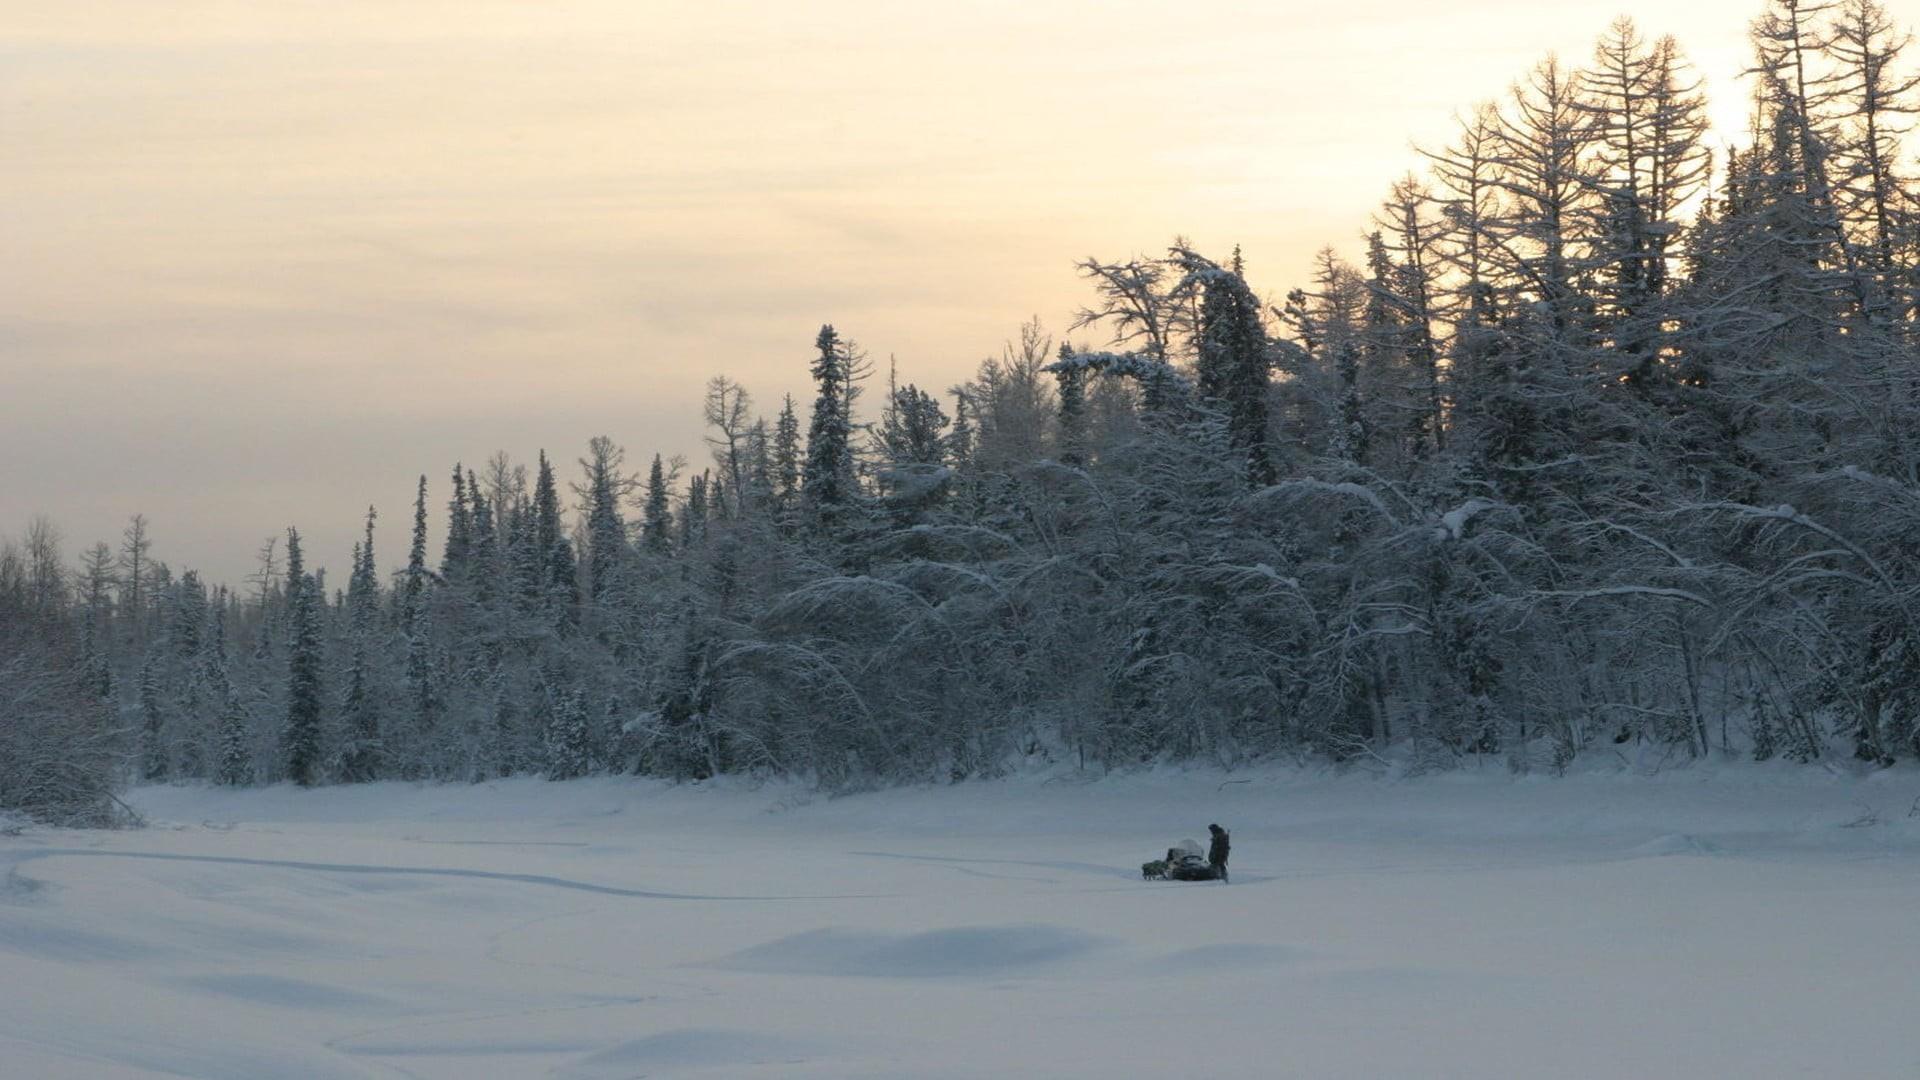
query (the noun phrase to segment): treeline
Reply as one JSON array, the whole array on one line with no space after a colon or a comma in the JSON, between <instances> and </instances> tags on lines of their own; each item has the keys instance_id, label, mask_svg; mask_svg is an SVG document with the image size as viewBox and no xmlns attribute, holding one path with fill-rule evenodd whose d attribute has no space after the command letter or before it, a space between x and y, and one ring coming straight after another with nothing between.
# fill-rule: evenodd
<instances>
[{"instance_id":1,"label":"treeline","mask_svg":"<svg viewBox=\"0 0 1920 1080\"><path fill-rule=\"evenodd\" d=\"M1920 752L1920 310L1920 207L1902 139L1916 105L1903 36L1872 0L1823 7L1774 0L1753 25L1752 130L1741 149L1710 152L1703 97L1679 47L1616 22L1583 67L1546 60L1389 190L1357 265L1323 252L1310 284L1269 303L1246 282L1238 255L1217 262L1178 242L1164 256L1079 264L1093 297L1069 331L1110 337L1100 349L1054 344L1036 323L967 382L938 394L886 377L830 325L814 342L812 406L758 414L746 389L717 377L705 397L712 464L630 460L611 439L594 439L565 482L548 459L457 467L415 504L404 569L381 578L372 512L343 589L309 571L295 531L268 548L249 588L233 592L151 562L143 520L50 587L89 693L112 703L142 778L301 783L634 771L682 778L766 770L832 785L984 775L1032 753L1106 768L1174 757L1231 764L1279 755L1392 756L1425 768L1495 754L1517 769L1560 769L1584 753L1659 761L1715 754L1888 762ZM24 596L32 575L16 568L0 582Z\"/></svg>"}]
</instances>

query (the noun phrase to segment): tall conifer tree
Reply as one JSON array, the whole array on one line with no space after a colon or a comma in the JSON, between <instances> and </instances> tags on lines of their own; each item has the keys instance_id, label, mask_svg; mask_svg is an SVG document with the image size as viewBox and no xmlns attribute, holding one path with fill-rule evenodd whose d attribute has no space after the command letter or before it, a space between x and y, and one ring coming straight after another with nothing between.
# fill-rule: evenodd
<instances>
[{"instance_id":1,"label":"tall conifer tree","mask_svg":"<svg viewBox=\"0 0 1920 1080\"><path fill-rule=\"evenodd\" d=\"M297 529L288 529L287 570L287 603L289 632L286 715L282 747L286 776L305 787L320 780L322 703L321 698L321 639L319 586L311 575L306 573Z\"/></svg>"}]
</instances>

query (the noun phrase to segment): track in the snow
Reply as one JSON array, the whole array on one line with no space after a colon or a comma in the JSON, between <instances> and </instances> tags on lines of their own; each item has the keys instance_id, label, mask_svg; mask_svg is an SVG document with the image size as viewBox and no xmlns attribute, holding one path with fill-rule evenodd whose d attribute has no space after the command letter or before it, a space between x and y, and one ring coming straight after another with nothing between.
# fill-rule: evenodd
<instances>
[{"instance_id":1,"label":"track in the snow","mask_svg":"<svg viewBox=\"0 0 1920 1080\"><path fill-rule=\"evenodd\" d=\"M536 885L611 896L675 901L804 901L881 898L874 894L778 895L738 895L679 893L618 887L545 875L451 868L390 866L261 859L245 857L114 851L91 849L44 849L17 852L9 861L16 865L29 861L53 857L121 858L263 867L329 873L445 877Z\"/></svg>"}]
</instances>

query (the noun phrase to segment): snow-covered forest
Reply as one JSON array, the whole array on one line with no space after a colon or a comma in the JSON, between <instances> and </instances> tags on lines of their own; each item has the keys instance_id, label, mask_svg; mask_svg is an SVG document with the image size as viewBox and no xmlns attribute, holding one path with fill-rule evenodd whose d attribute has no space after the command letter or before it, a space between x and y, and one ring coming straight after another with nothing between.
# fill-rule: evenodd
<instances>
[{"instance_id":1,"label":"snow-covered forest","mask_svg":"<svg viewBox=\"0 0 1920 1080\"><path fill-rule=\"evenodd\" d=\"M712 460L691 463L599 436L579 449L433 467L408 521L370 514L344 582L313 571L296 526L264 546L254 578L228 587L165 564L164 523L142 519L71 561L53 524L38 520L0 556L0 806L72 821L108 820L116 777L242 785L639 773L680 779L749 772L799 777L830 788L991 775L1031 755L1101 770L1157 761L1390 758L1422 770L1492 757L1519 771L1559 771L1586 754L1653 762L1712 757L1894 760L1920 755L1920 204L1905 135L1920 103L1905 34L1873 0L1820 8L1772 0L1754 23L1751 131L1713 134L1682 46L1617 22L1582 63L1544 60L1504 99L1463 113L1456 138L1392 184L1353 262L1328 249L1301 286L1269 295L1233 254L1175 244L1148 258L1082 260L1086 308L1053 334L1035 321L961 386L920 387L829 325L793 349L818 386L813 401L769 401L718 375L703 401Z\"/></svg>"}]
</instances>

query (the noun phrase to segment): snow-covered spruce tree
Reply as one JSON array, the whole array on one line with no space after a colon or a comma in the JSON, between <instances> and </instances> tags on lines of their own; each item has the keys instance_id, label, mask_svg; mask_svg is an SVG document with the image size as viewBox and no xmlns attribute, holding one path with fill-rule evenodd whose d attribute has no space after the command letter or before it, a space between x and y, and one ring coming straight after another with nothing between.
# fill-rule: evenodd
<instances>
[{"instance_id":1,"label":"snow-covered spruce tree","mask_svg":"<svg viewBox=\"0 0 1920 1080\"><path fill-rule=\"evenodd\" d=\"M171 738L160 673L162 654L150 651L141 666L138 684L138 707L141 719L139 778L150 782L168 779L171 773Z\"/></svg>"},{"instance_id":2,"label":"snow-covered spruce tree","mask_svg":"<svg viewBox=\"0 0 1920 1080\"><path fill-rule=\"evenodd\" d=\"M945 462L945 432L950 422L935 398L911 383L892 389L877 435L877 465L880 493L886 508L898 520L910 519L925 512L945 496L952 474Z\"/></svg>"},{"instance_id":3,"label":"snow-covered spruce tree","mask_svg":"<svg viewBox=\"0 0 1920 1080\"><path fill-rule=\"evenodd\" d=\"M541 561L543 603L556 628L571 625L575 619L578 600L577 558L566 531L560 507L558 490L551 466L543 450L539 455L534 501L534 547Z\"/></svg>"},{"instance_id":4,"label":"snow-covered spruce tree","mask_svg":"<svg viewBox=\"0 0 1920 1080\"><path fill-rule=\"evenodd\" d=\"M661 456L656 453L650 467L645 490L645 499L641 526L642 542L646 550L656 555L664 555L669 549L672 537L672 525L670 480Z\"/></svg>"},{"instance_id":5,"label":"snow-covered spruce tree","mask_svg":"<svg viewBox=\"0 0 1920 1080\"><path fill-rule=\"evenodd\" d=\"M433 604L436 575L427 566L428 523L426 506L427 482L424 474L418 481L408 562L398 589L398 625L405 647L404 700L404 730L395 731L390 723L387 742L397 771L401 776L418 777L423 771L424 747L440 725L443 704L439 674L434 663L436 623Z\"/></svg>"},{"instance_id":6,"label":"snow-covered spruce tree","mask_svg":"<svg viewBox=\"0 0 1920 1080\"><path fill-rule=\"evenodd\" d=\"M608 437L598 436L589 442L588 456L579 461L586 479L580 493L585 502L585 571L587 600L594 606L613 606L623 586L628 552L627 531L620 505L636 485L622 470L626 452Z\"/></svg>"},{"instance_id":7,"label":"snow-covered spruce tree","mask_svg":"<svg viewBox=\"0 0 1920 1080\"><path fill-rule=\"evenodd\" d=\"M690 477L687 492L677 516L680 527L678 546L682 552L692 552L699 548L704 541L709 523L709 502L708 495L711 472L703 472Z\"/></svg>"},{"instance_id":8,"label":"snow-covered spruce tree","mask_svg":"<svg viewBox=\"0 0 1920 1080\"><path fill-rule=\"evenodd\" d=\"M498 597L500 565L499 525L496 519L495 506L483 490L477 476L470 468L467 472L467 486L472 512L472 530L470 555L469 584L476 609L485 612L490 611Z\"/></svg>"},{"instance_id":9,"label":"snow-covered spruce tree","mask_svg":"<svg viewBox=\"0 0 1920 1080\"><path fill-rule=\"evenodd\" d=\"M1255 487L1272 483L1277 472L1269 446L1269 380L1271 365L1259 303L1244 279L1240 254L1237 247L1230 265L1224 268L1189 250L1177 247L1170 254L1185 274L1175 293L1195 291L1200 295L1198 323L1194 330L1197 354L1194 362L1199 395L1217 404L1226 417L1229 445L1245 457L1248 480Z\"/></svg>"},{"instance_id":10,"label":"snow-covered spruce tree","mask_svg":"<svg viewBox=\"0 0 1920 1080\"><path fill-rule=\"evenodd\" d=\"M932 396L910 383L893 390L879 433L880 447L886 461L892 465L941 465L945 456L944 432L951 422Z\"/></svg>"},{"instance_id":11,"label":"snow-covered spruce tree","mask_svg":"<svg viewBox=\"0 0 1920 1080\"><path fill-rule=\"evenodd\" d=\"M714 723L715 686L710 667L713 650L713 622L709 614L701 612L697 593L684 596L672 619L673 647L661 650L661 677L657 680L658 707L650 711L641 731L643 763L647 771L677 779L709 779L727 766L724 725Z\"/></svg>"},{"instance_id":12,"label":"snow-covered spruce tree","mask_svg":"<svg viewBox=\"0 0 1920 1080\"><path fill-rule=\"evenodd\" d=\"M297 529L289 528L287 535L287 621L290 635L286 667L287 703L282 735L282 763L285 777L303 786L311 786L321 780L322 722L320 587L312 575L306 573Z\"/></svg>"},{"instance_id":13,"label":"snow-covered spruce tree","mask_svg":"<svg viewBox=\"0 0 1920 1080\"><path fill-rule=\"evenodd\" d=\"M206 777L212 756L211 704L207 697L203 654L207 645L210 603L207 591L196 570L185 570L169 591L165 634L170 695L178 722L174 725L172 754L181 776L199 779Z\"/></svg>"},{"instance_id":14,"label":"snow-covered spruce tree","mask_svg":"<svg viewBox=\"0 0 1920 1080\"><path fill-rule=\"evenodd\" d=\"M254 774L252 722L232 684L227 641L227 617L224 606L213 613L211 624L211 639L206 660L206 680L210 705L215 711L215 754L211 778L217 785L244 786L252 783Z\"/></svg>"},{"instance_id":15,"label":"snow-covered spruce tree","mask_svg":"<svg viewBox=\"0 0 1920 1080\"><path fill-rule=\"evenodd\" d=\"M777 508L772 447L773 435L767 420L763 417L757 417L747 434L747 469L745 479L746 487L740 503L740 517L752 513L770 514Z\"/></svg>"},{"instance_id":16,"label":"snow-covered spruce tree","mask_svg":"<svg viewBox=\"0 0 1920 1080\"><path fill-rule=\"evenodd\" d=\"M427 491L427 478L422 474L418 480L416 498L413 509L411 537L407 564L395 589L398 625L403 635L412 636L425 605L425 598L430 576L426 562L428 538Z\"/></svg>"},{"instance_id":17,"label":"snow-covered spruce tree","mask_svg":"<svg viewBox=\"0 0 1920 1080\"><path fill-rule=\"evenodd\" d=\"M369 506L363 542L355 548L347 596L349 657L345 691L340 711L345 730L338 754L337 774L342 781L350 783L371 781L380 775L383 746L380 692L374 657L379 647L378 632L379 590L373 546L376 511Z\"/></svg>"},{"instance_id":18,"label":"snow-covered spruce tree","mask_svg":"<svg viewBox=\"0 0 1920 1080\"><path fill-rule=\"evenodd\" d=\"M776 419L772 447L773 480L781 521L786 524L799 507L801 476L801 447L799 427L791 394L784 397L781 411Z\"/></svg>"},{"instance_id":19,"label":"snow-covered spruce tree","mask_svg":"<svg viewBox=\"0 0 1920 1080\"><path fill-rule=\"evenodd\" d=\"M550 780L565 780L591 775L596 769L586 710L580 690L555 688L549 682L545 732L546 774Z\"/></svg>"},{"instance_id":20,"label":"snow-covered spruce tree","mask_svg":"<svg viewBox=\"0 0 1920 1080\"><path fill-rule=\"evenodd\" d=\"M530 497L525 504L515 506L504 543L503 558L510 591L510 608L516 621L538 620L545 609L545 565L539 551Z\"/></svg>"},{"instance_id":21,"label":"snow-covered spruce tree","mask_svg":"<svg viewBox=\"0 0 1920 1080\"><path fill-rule=\"evenodd\" d=\"M845 347L832 325L823 325L815 341L817 353L810 370L818 388L807 438L800 495L815 529L831 533L842 521L848 504L852 501L851 478L846 466L851 454L850 406L845 397L846 370L849 358Z\"/></svg>"},{"instance_id":22,"label":"snow-covered spruce tree","mask_svg":"<svg viewBox=\"0 0 1920 1080\"><path fill-rule=\"evenodd\" d=\"M472 513L468 497L464 467L456 461L451 474L451 494L447 509L447 530L439 571L443 578L450 579L465 571L472 546Z\"/></svg>"},{"instance_id":23,"label":"snow-covered spruce tree","mask_svg":"<svg viewBox=\"0 0 1920 1080\"><path fill-rule=\"evenodd\" d=\"M116 560L111 547L104 542L97 542L83 553L77 581L77 598L81 606L82 629L81 647L90 685L97 696L104 700L111 696L113 688L112 656L115 652L112 627L112 610L116 571Z\"/></svg>"}]
</instances>

